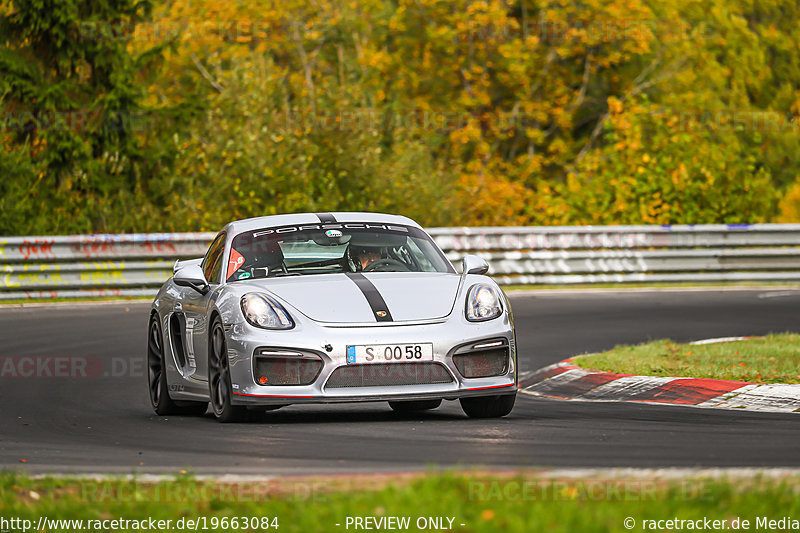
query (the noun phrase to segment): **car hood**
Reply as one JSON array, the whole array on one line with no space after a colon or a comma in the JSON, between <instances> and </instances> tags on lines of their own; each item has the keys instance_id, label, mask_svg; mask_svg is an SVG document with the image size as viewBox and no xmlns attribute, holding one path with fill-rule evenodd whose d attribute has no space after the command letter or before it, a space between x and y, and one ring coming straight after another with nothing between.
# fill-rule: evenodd
<instances>
[{"instance_id":1,"label":"car hood","mask_svg":"<svg viewBox=\"0 0 800 533\"><path fill-rule=\"evenodd\" d=\"M364 293L352 276L344 274L320 274L314 275L252 280L246 282L248 286L268 291L316 322L340 323L363 323L376 322L375 312ZM385 303L394 322L428 320L446 317L452 311L459 285L460 275L445 273L403 273L382 272L363 274L363 278L369 280Z\"/></svg>"}]
</instances>

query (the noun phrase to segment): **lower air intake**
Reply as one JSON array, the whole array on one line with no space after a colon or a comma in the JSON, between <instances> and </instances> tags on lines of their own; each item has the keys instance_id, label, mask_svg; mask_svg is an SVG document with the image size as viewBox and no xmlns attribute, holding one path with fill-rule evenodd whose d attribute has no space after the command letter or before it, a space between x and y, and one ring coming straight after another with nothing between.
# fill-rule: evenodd
<instances>
[{"instance_id":1,"label":"lower air intake","mask_svg":"<svg viewBox=\"0 0 800 533\"><path fill-rule=\"evenodd\" d=\"M475 378L499 376L507 373L509 360L508 351L507 347L453 355L453 361L459 372L466 378Z\"/></svg>"},{"instance_id":2,"label":"lower air intake","mask_svg":"<svg viewBox=\"0 0 800 533\"><path fill-rule=\"evenodd\" d=\"M293 356L282 356L268 353L262 354L256 354L253 359L253 366L255 381L261 385L275 386L292 385L309 385L315 381L323 366L323 362L317 355L297 353Z\"/></svg>"},{"instance_id":3,"label":"lower air intake","mask_svg":"<svg viewBox=\"0 0 800 533\"><path fill-rule=\"evenodd\" d=\"M443 365L436 363L397 363L377 364L351 365L340 367L334 370L327 382L326 388L342 388L438 384L453 382L453 378Z\"/></svg>"}]
</instances>

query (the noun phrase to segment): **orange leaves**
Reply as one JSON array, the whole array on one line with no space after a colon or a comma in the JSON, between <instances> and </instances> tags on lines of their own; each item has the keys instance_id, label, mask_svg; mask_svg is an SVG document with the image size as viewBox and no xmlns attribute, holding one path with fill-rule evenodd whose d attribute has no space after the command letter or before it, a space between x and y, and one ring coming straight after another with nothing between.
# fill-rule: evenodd
<instances>
[{"instance_id":1,"label":"orange leaves","mask_svg":"<svg viewBox=\"0 0 800 533\"><path fill-rule=\"evenodd\" d=\"M621 101L616 97L611 96L607 99L608 109L610 113L617 114L621 113L623 110L623 105Z\"/></svg>"},{"instance_id":2,"label":"orange leaves","mask_svg":"<svg viewBox=\"0 0 800 533\"><path fill-rule=\"evenodd\" d=\"M481 220L481 225L506 225L520 223L522 213L531 196L530 192L519 184L510 181L501 175L487 173L488 168L483 171L473 174L461 174L458 179L457 184L460 200L460 208L463 212L461 216L468 220L472 219Z\"/></svg>"},{"instance_id":3,"label":"orange leaves","mask_svg":"<svg viewBox=\"0 0 800 533\"><path fill-rule=\"evenodd\" d=\"M793 223L800 222L800 175L794 182L790 185L782 199L780 200L779 209L780 212L778 222Z\"/></svg>"},{"instance_id":4,"label":"orange leaves","mask_svg":"<svg viewBox=\"0 0 800 533\"><path fill-rule=\"evenodd\" d=\"M441 0L282 1L224 2L220 0L176 0L158 6L153 27L184 29L175 54L168 55L166 72L148 94L149 105L175 103L196 90L208 104L208 112L178 144L181 160L178 171L189 181L232 192L234 176L242 179L237 192L264 200L260 208L299 210L316 206L319 202L413 213L422 205L443 204L439 223L483 224L656 223L719 221L765 213L773 194L767 188L770 176L752 171L740 145L683 111L689 101L701 107L711 101L708 88L691 68L681 69L669 61L692 50L686 42L672 38L673 48L663 47L664 39L682 23L676 7L633 0L544 1L527 5L527 12L504 0ZM226 217L224 204L206 190L196 200L219 206L211 217L222 222ZM799 184L784 208L788 217L800 220ZM800 109L800 97L791 94L782 99ZM673 96L674 87L681 87L681 101Z\"/></svg>"}]
</instances>

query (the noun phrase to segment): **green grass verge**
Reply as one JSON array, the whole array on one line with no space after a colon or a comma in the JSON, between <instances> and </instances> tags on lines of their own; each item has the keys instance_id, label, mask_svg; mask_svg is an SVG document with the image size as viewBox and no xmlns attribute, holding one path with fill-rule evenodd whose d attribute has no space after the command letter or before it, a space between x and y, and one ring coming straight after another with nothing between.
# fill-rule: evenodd
<instances>
[{"instance_id":1,"label":"green grass verge","mask_svg":"<svg viewBox=\"0 0 800 533\"><path fill-rule=\"evenodd\" d=\"M785 333L747 340L704 345L693 345L677 343L669 340L661 340L633 346L618 346L611 350L597 354L584 355L574 358L575 364L584 368L609 372L639 375L708 378L768 383L800 383L800 335Z\"/></svg>"},{"instance_id":2,"label":"green grass verge","mask_svg":"<svg viewBox=\"0 0 800 533\"><path fill-rule=\"evenodd\" d=\"M34 479L12 474L0 474L0 514L5 520L13 517L38 523L39 518L92 520L139 519L171 520L171 531L193 530L184 520L204 517L209 531L268 531L272 528L233 526L232 518L277 518L278 532L354 531L354 526L346 527L348 517L409 517L412 531L417 531L416 522L420 517L452 517L454 532L559 532L644 531L645 520L731 520L737 517L749 520L753 530L759 517L776 520L787 516L800 518L800 498L796 498L800 482L799 476L737 478L733 480L616 478L544 479L531 472L503 476L452 474L379 477L377 484L372 477L285 480L258 484L223 485L186 478L152 484L120 480ZM629 517L635 521L633 528L625 528L624 521ZM78 529L51 527L51 533ZM137 531L131 527L117 528L110 531ZM183 528L175 524L184 517ZM229 519L223 528L221 518Z\"/></svg>"}]
</instances>

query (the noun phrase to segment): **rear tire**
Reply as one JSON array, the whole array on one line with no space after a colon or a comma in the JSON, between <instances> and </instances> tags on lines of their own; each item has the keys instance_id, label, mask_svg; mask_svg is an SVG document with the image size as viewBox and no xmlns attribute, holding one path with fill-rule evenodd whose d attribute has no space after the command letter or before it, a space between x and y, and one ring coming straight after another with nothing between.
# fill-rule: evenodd
<instances>
[{"instance_id":1,"label":"rear tire","mask_svg":"<svg viewBox=\"0 0 800 533\"><path fill-rule=\"evenodd\" d=\"M423 400L401 401L388 401L389 405L395 412L403 414L408 414L423 411L435 409L441 405L442 401L441 399L434 399L432 400Z\"/></svg>"},{"instance_id":2,"label":"rear tire","mask_svg":"<svg viewBox=\"0 0 800 533\"><path fill-rule=\"evenodd\" d=\"M243 421L247 414L246 406L238 406L232 405L233 394L230 375L230 371L224 330L220 317L216 316L210 329L209 344L208 379L210 403L215 416L219 422L227 423Z\"/></svg>"},{"instance_id":3,"label":"rear tire","mask_svg":"<svg viewBox=\"0 0 800 533\"><path fill-rule=\"evenodd\" d=\"M472 397L460 399L461 406L466 415L471 418L497 418L505 416L511 412L515 403L516 394L508 395Z\"/></svg>"},{"instance_id":4,"label":"rear tire","mask_svg":"<svg viewBox=\"0 0 800 533\"><path fill-rule=\"evenodd\" d=\"M181 401L177 402L170 397L167 379L164 345L164 339L158 315L154 314L151 319L148 329L148 336L147 359L149 396L154 412L159 416L176 415L201 416L207 411L208 402Z\"/></svg>"}]
</instances>

